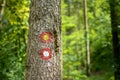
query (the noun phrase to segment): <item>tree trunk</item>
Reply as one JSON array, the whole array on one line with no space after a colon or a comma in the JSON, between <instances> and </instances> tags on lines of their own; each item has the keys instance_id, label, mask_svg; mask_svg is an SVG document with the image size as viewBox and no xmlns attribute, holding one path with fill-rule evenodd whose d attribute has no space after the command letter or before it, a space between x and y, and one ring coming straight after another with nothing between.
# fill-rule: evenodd
<instances>
[{"instance_id":1,"label":"tree trunk","mask_svg":"<svg viewBox=\"0 0 120 80\"><path fill-rule=\"evenodd\" d=\"M0 2L0 29L2 26L2 20L4 12L5 4L6 4L6 0L4 0Z\"/></svg>"},{"instance_id":2,"label":"tree trunk","mask_svg":"<svg viewBox=\"0 0 120 80\"><path fill-rule=\"evenodd\" d=\"M62 76L61 73L61 38L61 16L60 18L61 9L60 11L61 0L31 0L30 14L29 25L30 23L29 33L29 37L27 51L27 61L26 80L59 80L63 79L60 77Z\"/></svg>"},{"instance_id":3,"label":"tree trunk","mask_svg":"<svg viewBox=\"0 0 120 80\"><path fill-rule=\"evenodd\" d=\"M110 0L110 6L111 10L110 8L111 12L111 20L112 34L113 49L114 58L114 62L115 70L114 74L115 76L115 80L120 80L120 45L119 41L120 39L119 39L120 25L120 3L119 5L120 1L118 0Z\"/></svg>"},{"instance_id":4,"label":"tree trunk","mask_svg":"<svg viewBox=\"0 0 120 80\"><path fill-rule=\"evenodd\" d=\"M85 33L85 40L86 54L86 68L87 76L90 76L91 71L90 70L90 56L89 43L89 30L88 32L89 28L88 30L88 24L87 11L87 1L85 0L83 0L84 10L83 8L84 15L84 19Z\"/></svg>"},{"instance_id":5,"label":"tree trunk","mask_svg":"<svg viewBox=\"0 0 120 80\"><path fill-rule=\"evenodd\" d=\"M71 16L71 0L67 0L68 2L68 16Z\"/></svg>"}]
</instances>

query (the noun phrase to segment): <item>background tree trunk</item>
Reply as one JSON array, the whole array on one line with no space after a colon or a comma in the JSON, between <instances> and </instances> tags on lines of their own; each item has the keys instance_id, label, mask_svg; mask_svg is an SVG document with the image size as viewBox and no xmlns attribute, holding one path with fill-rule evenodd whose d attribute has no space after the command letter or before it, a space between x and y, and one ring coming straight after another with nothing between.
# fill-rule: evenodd
<instances>
[{"instance_id":1,"label":"background tree trunk","mask_svg":"<svg viewBox=\"0 0 120 80\"><path fill-rule=\"evenodd\" d=\"M5 4L6 4L6 0L2 0L1 2L0 0L0 29L2 26L2 20L4 12Z\"/></svg>"},{"instance_id":2,"label":"background tree trunk","mask_svg":"<svg viewBox=\"0 0 120 80\"><path fill-rule=\"evenodd\" d=\"M119 2L120 2L119 0L110 0L110 6L111 10L110 8L111 12L111 22L112 32L113 46L114 59L115 73L115 80L120 80L120 47L119 40L120 26L120 6Z\"/></svg>"},{"instance_id":3,"label":"background tree trunk","mask_svg":"<svg viewBox=\"0 0 120 80\"><path fill-rule=\"evenodd\" d=\"M27 52L27 67L26 76L26 80L61 80L61 23L60 10L61 0L31 0L30 15L30 19L29 23L30 25L29 32L29 36ZM52 52L52 58L51 58L48 60L43 60L40 56L40 50L44 49L45 48L50 48ZM46 43L42 43L39 37L41 36L39 35L43 33L44 32L50 32L52 35L52 42Z\"/></svg>"},{"instance_id":4,"label":"background tree trunk","mask_svg":"<svg viewBox=\"0 0 120 80\"><path fill-rule=\"evenodd\" d=\"M83 8L84 16L84 20L85 34L85 41L86 55L86 68L87 76L90 76L91 71L90 70L90 55L89 42L89 34L88 23L87 10L87 1L85 0L83 0L83 2L84 8L83 6L84 10Z\"/></svg>"}]
</instances>

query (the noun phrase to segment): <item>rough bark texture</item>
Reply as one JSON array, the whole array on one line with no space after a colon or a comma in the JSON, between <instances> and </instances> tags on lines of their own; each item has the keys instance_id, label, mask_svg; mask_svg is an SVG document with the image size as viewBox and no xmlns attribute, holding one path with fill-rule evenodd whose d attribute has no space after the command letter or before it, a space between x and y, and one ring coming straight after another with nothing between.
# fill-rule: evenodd
<instances>
[{"instance_id":1,"label":"rough bark texture","mask_svg":"<svg viewBox=\"0 0 120 80\"><path fill-rule=\"evenodd\" d=\"M86 70L87 76L90 76L91 71L90 68L90 55L89 42L89 32L88 23L87 10L87 0L83 0L83 6L84 4L83 8L84 7L83 13L84 11L84 19L85 33L85 40L86 54Z\"/></svg>"},{"instance_id":2,"label":"rough bark texture","mask_svg":"<svg viewBox=\"0 0 120 80\"><path fill-rule=\"evenodd\" d=\"M114 59L115 73L115 80L120 80L120 43L119 42L120 38L119 40L120 30L120 3L119 5L120 1L118 0L110 0L110 6L111 10L110 8L111 12L111 21L112 33L112 37L113 41L112 39L113 43L113 47Z\"/></svg>"},{"instance_id":3,"label":"rough bark texture","mask_svg":"<svg viewBox=\"0 0 120 80\"><path fill-rule=\"evenodd\" d=\"M61 80L61 25L60 8L61 0L31 0L30 15L29 23L30 25L29 32L29 36L27 52L27 59L26 76L26 80ZM39 53L41 49L48 47L51 49L53 54L51 59L47 60L45 60L41 59ZM53 36L53 42L49 43L42 43L40 40L39 35L43 32L51 32Z\"/></svg>"}]
</instances>

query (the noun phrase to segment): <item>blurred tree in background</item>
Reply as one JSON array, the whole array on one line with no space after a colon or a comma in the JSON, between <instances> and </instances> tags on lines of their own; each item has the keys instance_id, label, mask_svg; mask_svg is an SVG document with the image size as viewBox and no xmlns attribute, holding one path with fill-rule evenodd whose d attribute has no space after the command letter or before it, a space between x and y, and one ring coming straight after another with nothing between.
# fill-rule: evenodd
<instances>
[{"instance_id":1,"label":"blurred tree in background","mask_svg":"<svg viewBox=\"0 0 120 80\"><path fill-rule=\"evenodd\" d=\"M114 61L114 70L115 80L120 80L120 1L116 0L112 1L113 0L110 0L110 6L111 16L111 20L112 34L113 49Z\"/></svg>"},{"instance_id":2,"label":"blurred tree in background","mask_svg":"<svg viewBox=\"0 0 120 80\"><path fill-rule=\"evenodd\" d=\"M79 79L85 80L87 79L86 72L86 56L85 47L84 32L83 5L83 1L81 0L62 0L62 28L63 52L63 79L66 80L81 80ZM112 47L112 43L111 39L112 37L111 33L110 12L109 1L107 0L87 0L88 8L88 22L90 30L89 31L90 39L90 43L91 61L91 69L93 74L97 77L97 75L101 75L101 77L95 79L95 77L93 76L91 76L91 80L109 80L113 78L112 76L113 74L113 60Z\"/></svg>"},{"instance_id":3,"label":"blurred tree in background","mask_svg":"<svg viewBox=\"0 0 120 80\"><path fill-rule=\"evenodd\" d=\"M1 25L2 23L2 27L0 27L0 79L3 80L24 80L25 76L26 47L27 43L28 26L29 8L30 0L6 0L6 3L4 9L4 13L0 22ZM62 16L62 33L63 61L63 80L86 80L88 79L86 75L86 56L84 34L84 27L83 6L83 1L81 0L61 0L62 4L62 12L61 10ZM109 0L87 0L88 14L89 33L90 37L90 43L91 63L91 69L92 73L91 77L88 78L91 80L114 80L113 73L114 67L113 63L112 42L111 28L110 15L110 11ZM5 0L0 0L0 6L2 2L3 1Z\"/></svg>"}]
</instances>

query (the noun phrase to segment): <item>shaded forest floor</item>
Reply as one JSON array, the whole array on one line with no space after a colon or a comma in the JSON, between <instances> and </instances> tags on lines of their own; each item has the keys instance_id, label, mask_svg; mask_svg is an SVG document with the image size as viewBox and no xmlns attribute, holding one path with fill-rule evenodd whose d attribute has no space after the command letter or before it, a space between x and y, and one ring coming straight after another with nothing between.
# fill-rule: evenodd
<instances>
[{"instance_id":1,"label":"shaded forest floor","mask_svg":"<svg viewBox=\"0 0 120 80\"><path fill-rule=\"evenodd\" d=\"M72 77L68 76L70 77L66 76L68 78L63 78L63 80L115 80L114 77L114 73L112 69L107 69L109 70L101 70L94 72L93 71L89 77L87 77L84 70L81 71L81 74L77 74L79 75L79 78L78 78L74 76L75 77L71 76ZM64 74L64 76L65 76L65 75Z\"/></svg>"},{"instance_id":2,"label":"shaded forest floor","mask_svg":"<svg viewBox=\"0 0 120 80\"><path fill-rule=\"evenodd\" d=\"M114 80L113 73L111 72L107 72L103 73L97 73L92 75L87 79L85 80Z\"/></svg>"}]
</instances>

